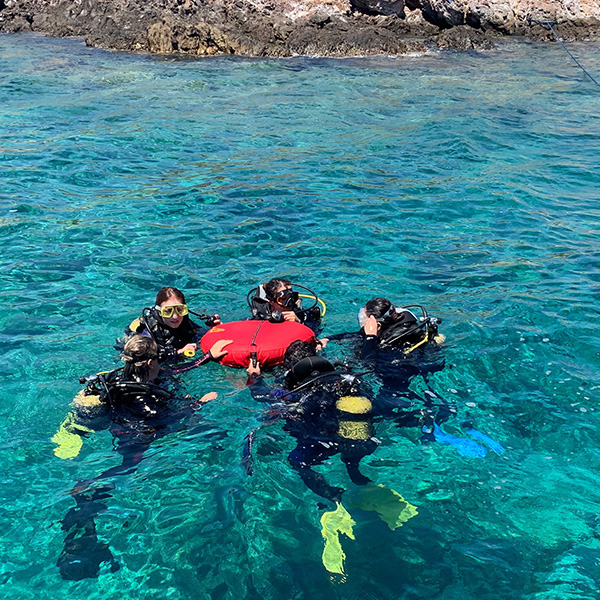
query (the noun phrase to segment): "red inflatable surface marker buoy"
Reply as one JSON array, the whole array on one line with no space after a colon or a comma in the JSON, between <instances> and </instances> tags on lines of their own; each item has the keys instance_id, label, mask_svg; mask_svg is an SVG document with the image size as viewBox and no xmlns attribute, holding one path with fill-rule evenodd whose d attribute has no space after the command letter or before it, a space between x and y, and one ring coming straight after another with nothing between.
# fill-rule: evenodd
<instances>
[{"instance_id":1,"label":"red inflatable surface marker buoy","mask_svg":"<svg viewBox=\"0 0 600 600\"><path fill-rule=\"evenodd\" d=\"M214 343L220 340L234 340L231 344L225 348L229 352L219 362L225 365L238 368L247 368L255 352L257 360L262 367L271 367L281 364L286 350L291 343L297 340L316 342L314 333L311 329L304 325L294 322L273 323L268 321L248 320L220 324L213 327L201 338L200 343L203 352L208 352Z\"/></svg>"}]
</instances>

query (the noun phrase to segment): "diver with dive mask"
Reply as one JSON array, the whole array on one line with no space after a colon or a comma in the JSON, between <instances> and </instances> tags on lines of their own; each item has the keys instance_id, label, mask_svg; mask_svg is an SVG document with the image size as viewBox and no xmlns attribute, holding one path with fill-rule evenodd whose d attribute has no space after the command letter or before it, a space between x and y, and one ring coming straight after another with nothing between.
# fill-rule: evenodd
<instances>
[{"instance_id":1,"label":"diver with dive mask","mask_svg":"<svg viewBox=\"0 0 600 600\"><path fill-rule=\"evenodd\" d=\"M442 319L429 316L426 309L420 305L409 305L402 307L397 307L385 298L374 298L361 308L358 314L358 321L367 338L372 338L380 348L391 347L402 350L406 355L428 342L442 343L445 338L438 333L438 325L442 323ZM418 318L410 309L418 308L422 315Z\"/></svg>"},{"instance_id":2,"label":"diver with dive mask","mask_svg":"<svg viewBox=\"0 0 600 600\"><path fill-rule=\"evenodd\" d=\"M174 362L179 358L192 358L197 350L199 337L204 333L198 324L191 320L190 315L194 315L204 321L206 327L211 327L221 322L218 315L197 314L189 309L182 291L173 287L163 287L158 292L154 306L143 309L141 316L133 321L125 331L126 340L136 333L150 337L158 344L158 357L161 362Z\"/></svg>"},{"instance_id":3,"label":"diver with dive mask","mask_svg":"<svg viewBox=\"0 0 600 600\"><path fill-rule=\"evenodd\" d=\"M279 322L290 321L304 324L311 328L316 334L320 326L320 321L326 310L325 303L311 289L283 278L273 278L268 282L250 290L247 296L247 301L252 314L252 319L259 320L267 320L275 323ZM302 297L313 301L309 307L303 308ZM306 291L308 293L300 293L292 288L294 286Z\"/></svg>"}]
</instances>

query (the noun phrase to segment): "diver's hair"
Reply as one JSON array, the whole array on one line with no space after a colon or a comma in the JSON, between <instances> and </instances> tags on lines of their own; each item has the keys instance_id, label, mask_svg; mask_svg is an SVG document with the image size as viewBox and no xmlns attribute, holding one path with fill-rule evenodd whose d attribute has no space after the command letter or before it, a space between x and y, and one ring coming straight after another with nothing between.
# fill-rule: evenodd
<instances>
[{"instance_id":1,"label":"diver's hair","mask_svg":"<svg viewBox=\"0 0 600 600\"><path fill-rule=\"evenodd\" d=\"M156 306L160 306L164 302L168 300L173 297L183 304L186 304L185 299L183 292L176 288L172 287L162 287L157 294L155 304Z\"/></svg>"},{"instance_id":2,"label":"diver's hair","mask_svg":"<svg viewBox=\"0 0 600 600\"><path fill-rule=\"evenodd\" d=\"M382 318L390 308L392 305L391 301L386 298L381 297L377 297L367 302L365 306L365 311L367 316L373 316L377 319Z\"/></svg>"},{"instance_id":3,"label":"diver's hair","mask_svg":"<svg viewBox=\"0 0 600 600\"><path fill-rule=\"evenodd\" d=\"M316 348L314 344L305 341L297 340L289 345L284 355L284 361L283 365L286 370L290 370L296 363L305 358L313 356L317 356Z\"/></svg>"},{"instance_id":4,"label":"diver's hair","mask_svg":"<svg viewBox=\"0 0 600 600\"><path fill-rule=\"evenodd\" d=\"M125 344L121 358L125 361L125 366L123 370L123 378L127 380L149 381L149 369L148 360L158 357L158 348L156 342L150 337L139 335L133 335Z\"/></svg>"},{"instance_id":5,"label":"diver's hair","mask_svg":"<svg viewBox=\"0 0 600 600\"><path fill-rule=\"evenodd\" d=\"M288 279L280 278L273 278L264 285L265 294L269 300L275 301L275 296L277 289L283 285L285 286L292 285Z\"/></svg>"}]
</instances>

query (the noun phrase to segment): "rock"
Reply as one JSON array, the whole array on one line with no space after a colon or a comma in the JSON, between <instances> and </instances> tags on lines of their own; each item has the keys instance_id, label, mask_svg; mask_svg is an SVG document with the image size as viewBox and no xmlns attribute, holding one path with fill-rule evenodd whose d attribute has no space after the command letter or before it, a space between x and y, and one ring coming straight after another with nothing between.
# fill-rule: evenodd
<instances>
[{"instance_id":1,"label":"rock","mask_svg":"<svg viewBox=\"0 0 600 600\"><path fill-rule=\"evenodd\" d=\"M424 18L442 28L446 28L462 25L468 25L486 30L491 29L504 34L519 35L527 34L531 28L528 18L549 21L555 20L561 23L569 23L576 27L595 28L595 31L600 33L600 4L594 0L407 0L407 6L421 10Z\"/></svg>"},{"instance_id":2,"label":"rock","mask_svg":"<svg viewBox=\"0 0 600 600\"><path fill-rule=\"evenodd\" d=\"M366 14L373 15L383 15L387 16L392 15L405 16L404 10L405 6L404 0L350 0L351 5L353 10Z\"/></svg>"},{"instance_id":3,"label":"rock","mask_svg":"<svg viewBox=\"0 0 600 600\"><path fill-rule=\"evenodd\" d=\"M600 34L600 3L593 0L0 0L0 33L32 30L55 36L80 35L90 45L107 48L164 53L207 54L238 54L250 56L288 56L294 54L342 56L420 52L424 47L421 39L441 48L479 49L494 44L488 34L525 35L544 40L555 40L549 29L530 20L555 20L559 22L555 29L564 40L585 39Z\"/></svg>"},{"instance_id":4,"label":"rock","mask_svg":"<svg viewBox=\"0 0 600 600\"><path fill-rule=\"evenodd\" d=\"M18 15L6 24L5 29L3 26L2 31L9 33L16 33L26 31L32 31L32 17Z\"/></svg>"},{"instance_id":5,"label":"rock","mask_svg":"<svg viewBox=\"0 0 600 600\"><path fill-rule=\"evenodd\" d=\"M173 33L171 28L167 24L159 22L151 24L148 28L147 34L148 44L148 50L152 53L163 54L172 53L174 49L173 42Z\"/></svg>"},{"instance_id":6,"label":"rock","mask_svg":"<svg viewBox=\"0 0 600 600\"><path fill-rule=\"evenodd\" d=\"M439 49L450 50L488 50L495 47L493 41L483 32L464 25L461 25L450 29L446 29L441 32L434 42Z\"/></svg>"}]
</instances>

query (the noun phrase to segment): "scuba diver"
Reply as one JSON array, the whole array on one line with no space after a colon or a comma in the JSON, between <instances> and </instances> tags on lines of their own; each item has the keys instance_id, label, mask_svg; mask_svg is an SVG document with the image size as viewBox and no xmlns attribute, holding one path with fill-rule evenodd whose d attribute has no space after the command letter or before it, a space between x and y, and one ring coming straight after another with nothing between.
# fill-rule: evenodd
<instances>
[{"instance_id":1,"label":"scuba diver","mask_svg":"<svg viewBox=\"0 0 600 600\"><path fill-rule=\"evenodd\" d=\"M360 472L359 465L361 459L375 450L378 444L373 437L371 413L371 403L366 397L357 395L360 383L358 378L347 372L337 371L329 361L317 355L315 347L311 342L296 341L289 346L284 357L285 376L283 389L271 389L260 376L260 367L249 366L249 388L254 399L263 402L277 403L275 414L280 410L279 416L287 421L283 429L297 439L297 447L287 456L290 463L308 487L318 495L333 502L340 502L343 489L328 485L322 475L313 471L312 467L339 453L347 469L350 478L356 485L363 485L371 481Z\"/></svg>"},{"instance_id":2,"label":"scuba diver","mask_svg":"<svg viewBox=\"0 0 600 600\"><path fill-rule=\"evenodd\" d=\"M437 331L441 319L429 316L425 308L418 305L397 308L389 299L378 297L369 301L358 313L358 319L361 329L357 332L332 335L325 338L330 342L350 342L352 346L351 354L365 367L374 371L382 384L375 403L376 411L396 410L410 407L413 394L409 389L412 379L421 374L426 381L428 375L444 368L444 361L440 353L440 345L446 338ZM423 315L418 317L409 309L418 307Z\"/></svg>"},{"instance_id":3,"label":"scuba diver","mask_svg":"<svg viewBox=\"0 0 600 600\"><path fill-rule=\"evenodd\" d=\"M95 477L77 482L70 492L76 503L67 513L62 522L62 530L67 532L63 550L57 562L63 580L75 580L97 577L102 563L107 563L113 572L119 568L107 544L99 541L96 532L95 516L107 510L106 500L116 485L108 479L133 472L141 461L145 452L153 441L181 428L182 419L188 418L205 403L216 398L218 394L211 392L194 401L188 395L184 404L176 401L176 390L159 376L158 347L152 338L136 334L126 342L122 356L125 363L124 368L81 379L87 386L75 397L73 409L51 440L58 446L53 450L58 458L71 459L78 455L83 443L82 438L96 431L108 428L115 441L115 449L122 459L121 464L110 468ZM213 357L218 358L227 352L222 350Z\"/></svg>"},{"instance_id":4,"label":"scuba diver","mask_svg":"<svg viewBox=\"0 0 600 600\"><path fill-rule=\"evenodd\" d=\"M158 344L158 357L160 362L172 362L183 356L193 357L197 349L197 341L204 331L200 331L199 326L190 319L189 314L193 314L205 322L206 326L211 327L221 322L218 314L212 316L191 312L186 303L184 293L175 287L163 287L158 292L154 306L143 309L141 317L133 321L125 331L126 338L138 334L151 337Z\"/></svg>"},{"instance_id":5,"label":"scuba diver","mask_svg":"<svg viewBox=\"0 0 600 600\"><path fill-rule=\"evenodd\" d=\"M292 282L283 278L275 278L249 291L247 299L252 315L252 319L276 322L292 321L304 324L311 328L317 334L320 327L320 322L326 311L326 307L324 303L313 291L306 287ZM303 308L302 297L315 301L307 308ZM309 293L301 294L294 290L293 285ZM324 308L322 313L319 304Z\"/></svg>"},{"instance_id":6,"label":"scuba diver","mask_svg":"<svg viewBox=\"0 0 600 600\"><path fill-rule=\"evenodd\" d=\"M324 512L321 518L322 534L325 539L323 563L327 570L333 573L343 574L344 553L338 536L343 533L354 539L352 529L354 521L342 503L342 495L347 493L351 503L360 509L376 511L392 531L417 514L416 508L405 501L400 494L384 486L375 484L360 471L360 460L374 452L380 443L374 436L372 406L359 377L346 370L339 370L327 360L317 355L315 345L308 342L296 341L288 347L284 360L285 373L283 388L270 388L262 379L259 368L250 363L248 370L250 376L249 385L252 396L258 401L272 403L265 426L284 420L284 430L296 439L296 447L288 454L288 461L309 489L321 497L335 504L335 510ZM313 467L322 464L337 454L341 457L351 481L357 487L350 491L329 484L321 473L314 471ZM254 430L246 438L243 459L248 475L253 473L252 447L258 430Z\"/></svg>"},{"instance_id":7,"label":"scuba diver","mask_svg":"<svg viewBox=\"0 0 600 600\"><path fill-rule=\"evenodd\" d=\"M474 440L451 435L442 430L441 425L458 414L455 403L439 396L429 385L428 376L444 368L444 360L440 353L440 348L446 337L437 330L442 319L429 316L425 308L419 305L397 307L387 298L378 297L369 301L358 313L358 319L361 330L355 333L345 333L326 337L329 342L350 340L353 344L355 359L359 359L362 366L373 371L381 384L373 405L374 416L392 419L401 427L419 427L423 434L422 442L435 441L444 445L452 445L461 456L483 458L487 452L486 448L478 444L476 440L498 453L503 451L502 446L484 434L474 429L471 423L463 423L462 427ZM426 386L421 396L410 387L417 377L421 377L419 384ZM419 308L422 315L418 318L411 309Z\"/></svg>"},{"instance_id":8,"label":"scuba diver","mask_svg":"<svg viewBox=\"0 0 600 600\"><path fill-rule=\"evenodd\" d=\"M363 355L391 348L402 350L407 355L430 342L437 344L443 343L446 337L438 333L438 325L442 323L442 318L430 317L425 308L419 305L411 305L404 307L397 307L387 298L378 297L371 300L359 311L358 317L359 325L364 329L368 319L377 323L377 329L364 334L369 338L376 338L376 344L369 344L363 351ZM409 308L419 308L422 313L422 317L417 317Z\"/></svg>"}]
</instances>

